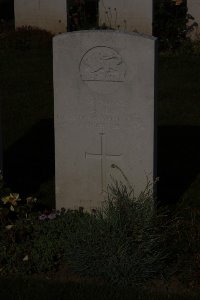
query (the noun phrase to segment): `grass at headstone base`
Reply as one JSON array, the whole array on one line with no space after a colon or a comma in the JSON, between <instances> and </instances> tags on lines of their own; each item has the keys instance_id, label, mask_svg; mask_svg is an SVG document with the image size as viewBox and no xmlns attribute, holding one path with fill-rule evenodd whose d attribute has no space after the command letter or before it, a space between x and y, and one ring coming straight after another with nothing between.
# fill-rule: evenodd
<instances>
[{"instance_id":1,"label":"grass at headstone base","mask_svg":"<svg viewBox=\"0 0 200 300\"><path fill-rule=\"evenodd\" d=\"M184 195L185 204L181 203L182 210L175 215L168 212L152 217L151 227L146 228L143 222L139 228L135 222L141 217L139 208L131 210L130 218L133 222L134 234L126 227L126 223L121 223L120 214L124 208L117 210L113 206L106 222L99 216L99 220L95 214L90 217L82 212L64 212L53 220L47 219L41 222L36 218L34 209L32 220L25 218L27 207L21 212L24 217L16 221L1 223L0 238L0 243L4 243L0 249L1 264L0 273L9 276L10 280L0 279L0 291L6 296L12 285L13 297L19 294L18 299L26 299L25 290L28 295L27 299L37 299L38 295L33 296L33 290L37 294L36 287L50 298L55 293L53 299L63 299L66 289L73 299L78 291L89 299L91 291L95 285L90 280L99 274L91 274L91 270L101 271L103 275L114 283L121 281L122 286L124 278L131 279L134 273L134 280L144 279L154 272L158 274L161 267L169 274L158 277L156 284L152 281L151 287L154 286L154 290L161 290L158 296L145 295L144 299L161 299L164 290L164 299L193 299L192 295L188 296L199 283L199 251L198 242L200 237L198 216L199 210L190 210L189 202L196 200L195 209L199 202L199 178ZM2 98L3 120L3 134L5 150L19 139L34 125L43 119L53 119L52 51L51 46L51 35L41 31L28 29L0 35L0 77ZM158 125L189 125L200 126L200 104L199 100L200 60L199 51L188 54L182 53L175 55L169 53L160 55L159 59L158 88ZM88 275L91 286L87 287L86 282L80 290L75 283L63 283L58 280L58 290L53 291L53 278L57 276L65 277L66 271L60 271L59 266L68 263L66 258L71 255L73 263L72 270ZM137 245L135 254L138 259L131 258L134 272L129 272L123 267L129 265L129 251L133 245L130 236L134 237L133 241ZM170 254L169 260L162 259L163 252L153 251L153 256L149 255L155 245L154 238L166 246L160 248ZM52 180L49 184L43 184L41 189L46 198L37 200L48 203L48 194L52 189ZM37 274L36 279L50 277L45 281L36 281L29 276L33 273ZM71 273L68 276L75 281L85 282ZM112 298L118 299L115 293L116 289L115 285L111 289ZM138 295L135 291L135 299L141 299L141 287ZM184 289L184 295L171 295ZM160 258L163 264L157 265L156 260ZM109 234L107 240L103 234L107 230ZM106 288L102 288L97 296L101 299L100 295ZM147 249L143 258L141 249ZM9 229L5 229L6 225L15 225ZM123 233L123 237L119 235L119 226ZM146 235L146 230L150 230L151 235ZM84 270L83 266L89 264L88 269ZM21 278L16 278L16 274L22 274ZM166 222L165 214L171 222ZM28 280L23 279L28 272ZM110 261L107 265L101 261ZM168 281L168 277L172 277L172 282ZM67 226L74 229L66 230ZM129 200L128 196L122 199ZM20 294L23 289L25 294ZM120 194L126 195L126 191Z\"/></svg>"},{"instance_id":2,"label":"grass at headstone base","mask_svg":"<svg viewBox=\"0 0 200 300\"><path fill-rule=\"evenodd\" d=\"M10 197L1 197L4 204L1 203L0 250L0 279L9 278L20 280L34 280L30 286L31 291L36 280L46 280L47 287L51 281L79 283L83 285L83 293L89 293L88 283L94 288L96 284L99 288L99 299L102 299L102 291L106 292L104 287L109 287L111 293L116 293L116 289L127 289L132 288L137 297L148 293L149 299L153 299L155 293L159 292L159 297L179 299L180 295L186 299L192 299L198 295L200 262L199 257L199 239L200 235L199 218L200 211L196 209L185 210L185 207L174 212L167 210L153 210L153 196L151 186L148 186L136 199L133 189L129 186L114 181L108 189L108 198L102 209L97 209L90 213L85 212L81 208L77 211L70 210L57 212L51 212L41 215L34 209L34 201L21 205L17 195L10 195ZM77 291L73 289L75 296Z\"/></svg>"}]
</instances>

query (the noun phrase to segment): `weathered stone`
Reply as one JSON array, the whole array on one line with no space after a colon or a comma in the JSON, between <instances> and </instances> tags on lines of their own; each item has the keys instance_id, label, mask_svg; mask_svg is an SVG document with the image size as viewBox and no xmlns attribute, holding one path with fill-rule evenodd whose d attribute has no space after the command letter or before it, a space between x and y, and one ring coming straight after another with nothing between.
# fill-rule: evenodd
<instances>
[{"instance_id":1,"label":"weathered stone","mask_svg":"<svg viewBox=\"0 0 200 300\"><path fill-rule=\"evenodd\" d=\"M58 1L52 0L15 0L14 8L15 10L15 26L16 28L24 26L28 26L35 27L49 31L53 33L65 32L67 29L67 13L66 0L56 0Z\"/></svg>"},{"instance_id":2,"label":"weathered stone","mask_svg":"<svg viewBox=\"0 0 200 300\"><path fill-rule=\"evenodd\" d=\"M69 208L83 207L88 210L99 206L107 195L107 185L112 182L111 176L116 179L126 183L122 171L133 186L136 195L144 189L148 178L152 183L154 174L154 87L155 65L155 38L134 33L125 33L114 31L84 31L80 32L66 33L55 37L53 42L54 64L54 92L55 136L56 194L56 203L58 210L62 207Z\"/></svg>"}]
</instances>

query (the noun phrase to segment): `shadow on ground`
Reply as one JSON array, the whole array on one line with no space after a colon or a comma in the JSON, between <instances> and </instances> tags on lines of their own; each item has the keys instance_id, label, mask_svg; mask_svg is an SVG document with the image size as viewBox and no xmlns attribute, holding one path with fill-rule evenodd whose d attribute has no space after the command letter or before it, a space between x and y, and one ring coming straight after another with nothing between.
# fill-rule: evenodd
<instances>
[{"instance_id":1,"label":"shadow on ground","mask_svg":"<svg viewBox=\"0 0 200 300\"><path fill-rule=\"evenodd\" d=\"M25 135L5 151L3 155L3 171L4 179L8 187L14 192L20 193L21 196L25 196L36 193L40 187L44 182L51 180L54 176L55 171L54 164L54 129L53 120L42 120L35 125L32 129L28 131L26 135Z\"/></svg>"},{"instance_id":2,"label":"shadow on ground","mask_svg":"<svg viewBox=\"0 0 200 300\"><path fill-rule=\"evenodd\" d=\"M161 290L156 291L152 291L148 288L143 290L143 287L132 288L134 287L119 288L118 286L112 287L108 285L90 284L84 282L80 283L54 281L46 279L47 280L39 280L30 278L22 277L17 278L0 278L0 295L1 299L7 299L12 300L19 299L28 300L35 299L33 300L48 299L54 299L58 300L71 299L92 299L101 300L105 299L107 300L111 299L122 300L129 300L133 299L138 300L144 299L151 300L157 300L155 299L164 300L170 299L173 300L191 300L195 300L199 299L199 293L198 291L190 293L189 292L181 291L177 294L173 291L173 293L165 291Z\"/></svg>"},{"instance_id":3,"label":"shadow on ground","mask_svg":"<svg viewBox=\"0 0 200 300\"><path fill-rule=\"evenodd\" d=\"M158 184L157 191L158 199L160 203L165 204L171 204L176 202L184 193L194 181L200 173L200 127L186 126L163 126L158 128L157 137L157 142L158 147L157 154L157 174L160 179Z\"/></svg>"}]
</instances>

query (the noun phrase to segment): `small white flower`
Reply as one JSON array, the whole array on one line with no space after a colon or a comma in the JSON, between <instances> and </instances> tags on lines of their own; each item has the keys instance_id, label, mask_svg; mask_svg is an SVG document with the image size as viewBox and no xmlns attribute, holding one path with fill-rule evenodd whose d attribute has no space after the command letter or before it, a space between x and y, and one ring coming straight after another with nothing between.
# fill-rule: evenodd
<instances>
[{"instance_id":1,"label":"small white flower","mask_svg":"<svg viewBox=\"0 0 200 300\"><path fill-rule=\"evenodd\" d=\"M8 230L9 230L13 228L15 226L13 225L8 225L4 227Z\"/></svg>"},{"instance_id":2,"label":"small white flower","mask_svg":"<svg viewBox=\"0 0 200 300\"><path fill-rule=\"evenodd\" d=\"M56 213L52 213L48 215L48 219L52 220L56 218Z\"/></svg>"},{"instance_id":3,"label":"small white flower","mask_svg":"<svg viewBox=\"0 0 200 300\"><path fill-rule=\"evenodd\" d=\"M28 205L29 204L36 203L37 202L37 198L34 198L30 196L31 197L27 197L26 200Z\"/></svg>"},{"instance_id":4,"label":"small white flower","mask_svg":"<svg viewBox=\"0 0 200 300\"><path fill-rule=\"evenodd\" d=\"M12 204L10 207L10 210L14 212L14 208Z\"/></svg>"},{"instance_id":5,"label":"small white flower","mask_svg":"<svg viewBox=\"0 0 200 300\"><path fill-rule=\"evenodd\" d=\"M48 217L45 215L43 214L39 216L38 219L42 221L47 219Z\"/></svg>"},{"instance_id":6,"label":"small white flower","mask_svg":"<svg viewBox=\"0 0 200 300\"><path fill-rule=\"evenodd\" d=\"M23 261L28 261L29 259L28 255L26 255L23 259Z\"/></svg>"}]
</instances>

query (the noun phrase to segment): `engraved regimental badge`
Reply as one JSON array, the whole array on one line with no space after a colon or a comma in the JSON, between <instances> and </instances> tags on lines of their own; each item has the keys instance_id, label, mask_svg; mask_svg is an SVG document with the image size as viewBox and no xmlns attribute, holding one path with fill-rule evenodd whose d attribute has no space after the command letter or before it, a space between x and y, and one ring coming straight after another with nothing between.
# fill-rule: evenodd
<instances>
[{"instance_id":1,"label":"engraved regimental badge","mask_svg":"<svg viewBox=\"0 0 200 300\"><path fill-rule=\"evenodd\" d=\"M80 74L83 81L91 81L114 82L125 82L125 75L126 71L125 64L123 61L121 56L113 49L108 47L102 46L98 46L88 50L82 58L80 64Z\"/></svg>"}]
</instances>

